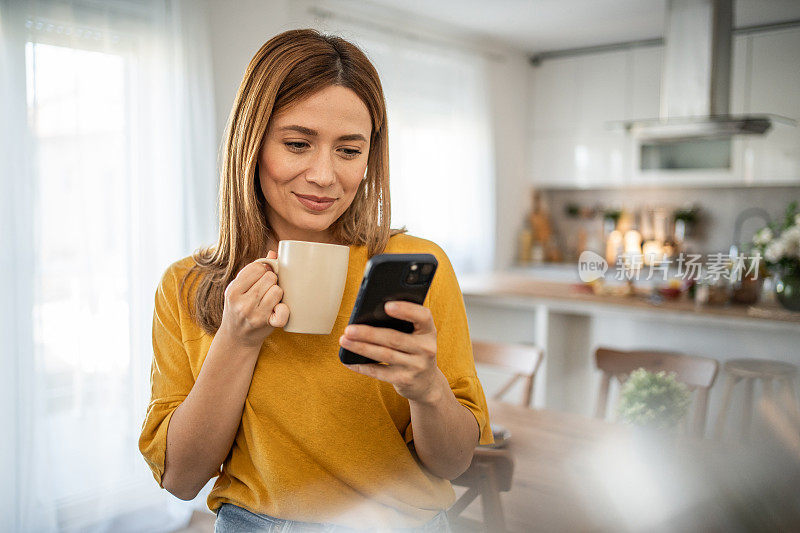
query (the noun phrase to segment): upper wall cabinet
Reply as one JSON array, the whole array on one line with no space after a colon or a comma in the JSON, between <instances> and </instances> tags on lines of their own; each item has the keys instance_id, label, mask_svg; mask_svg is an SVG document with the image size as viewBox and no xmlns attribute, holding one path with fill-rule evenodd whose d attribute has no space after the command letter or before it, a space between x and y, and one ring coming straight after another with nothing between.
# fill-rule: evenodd
<instances>
[{"instance_id":1,"label":"upper wall cabinet","mask_svg":"<svg viewBox=\"0 0 800 533\"><path fill-rule=\"evenodd\" d=\"M628 113L624 116L624 120L656 118L659 116L661 83L661 72L663 56L663 49L659 47L644 47L634 49L630 52L631 64L629 75L630 83L625 94L629 101Z\"/></svg>"},{"instance_id":2,"label":"upper wall cabinet","mask_svg":"<svg viewBox=\"0 0 800 533\"><path fill-rule=\"evenodd\" d=\"M731 144L731 167L723 171L641 171L639 163L640 151L638 142L619 129L609 128L609 123L625 120L657 118L659 114L663 48L652 46L548 60L531 70L529 149L529 166L531 178L535 184L558 187L602 187L624 185L731 185L800 183L800 129L778 124L765 136L736 137ZM800 120L800 28L734 36L733 47L730 104L731 113L772 113Z\"/></svg>"},{"instance_id":3,"label":"upper wall cabinet","mask_svg":"<svg viewBox=\"0 0 800 533\"><path fill-rule=\"evenodd\" d=\"M757 33L747 37L750 57L749 96L745 103L746 111L754 113L770 113L783 116L800 122L800 27L768 33ZM800 183L800 127L793 127L777 122L765 136L748 138L744 144L743 159L743 178L748 183L760 184L773 183Z\"/></svg>"},{"instance_id":4,"label":"upper wall cabinet","mask_svg":"<svg viewBox=\"0 0 800 533\"><path fill-rule=\"evenodd\" d=\"M577 129L579 114L576 104L579 97L579 65L581 61L578 57L559 60L547 61L537 68L532 80L532 93L538 96L531 100L532 108L531 125L534 134L541 133L551 134L561 132L570 132Z\"/></svg>"},{"instance_id":5,"label":"upper wall cabinet","mask_svg":"<svg viewBox=\"0 0 800 533\"><path fill-rule=\"evenodd\" d=\"M800 28L766 33L757 33L749 36L752 57L751 62L749 112L772 113L796 119L800 117Z\"/></svg>"},{"instance_id":6,"label":"upper wall cabinet","mask_svg":"<svg viewBox=\"0 0 800 533\"><path fill-rule=\"evenodd\" d=\"M606 124L626 115L626 88L629 57L626 51L550 60L535 68L532 78L530 103L530 171L536 184L553 186L590 187L605 183L623 184L625 174L626 140L624 133L609 130Z\"/></svg>"}]
</instances>

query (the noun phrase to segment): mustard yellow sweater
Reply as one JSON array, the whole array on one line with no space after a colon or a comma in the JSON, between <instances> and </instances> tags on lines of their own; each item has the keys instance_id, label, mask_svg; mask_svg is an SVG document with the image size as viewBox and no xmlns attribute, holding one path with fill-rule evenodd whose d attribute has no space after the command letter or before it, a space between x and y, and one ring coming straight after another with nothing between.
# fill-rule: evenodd
<instances>
[{"instance_id":1,"label":"mustard yellow sweater","mask_svg":"<svg viewBox=\"0 0 800 533\"><path fill-rule=\"evenodd\" d=\"M330 335L306 335L274 330L264 342L254 372L235 440L206 503L213 512L226 502L260 513L291 520L334 523L356 528L420 525L454 503L455 495L449 481L433 475L421 464L414 450L409 404L390 384L351 371L338 361L338 340L348 322L368 257L364 246L351 246L346 286L336 322ZM138 446L160 487L164 468L167 430L173 411L189 394L213 339L188 317L185 294L179 299L180 280L194 262L190 256L170 265L156 290L153 329L152 391ZM480 426L480 444L493 443L485 397L475 369L462 294L450 262L440 247L430 241L402 234L391 237L384 253L432 253L440 263L424 305L431 309L437 331L438 363L458 401L472 412Z\"/></svg>"}]
</instances>

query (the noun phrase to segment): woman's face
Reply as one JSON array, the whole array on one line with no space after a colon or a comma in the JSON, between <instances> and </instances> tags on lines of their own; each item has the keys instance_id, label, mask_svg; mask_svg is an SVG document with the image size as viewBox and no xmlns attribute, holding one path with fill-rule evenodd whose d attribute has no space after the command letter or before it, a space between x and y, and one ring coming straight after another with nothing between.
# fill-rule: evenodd
<instances>
[{"instance_id":1,"label":"woman's face","mask_svg":"<svg viewBox=\"0 0 800 533\"><path fill-rule=\"evenodd\" d=\"M366 170L370 145L371 119L367 108L361 99L350 89L339 86L330 86L272 116L259 155L259 182L267 203L266 212L268 223L280 239L331 242L328 229L351 204Z\"/></svg>"}]
</instances>

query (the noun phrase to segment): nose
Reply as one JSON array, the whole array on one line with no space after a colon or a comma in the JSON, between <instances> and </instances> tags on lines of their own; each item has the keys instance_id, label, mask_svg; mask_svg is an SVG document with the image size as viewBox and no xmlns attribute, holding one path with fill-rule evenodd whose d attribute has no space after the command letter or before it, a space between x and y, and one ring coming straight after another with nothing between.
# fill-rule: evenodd
<instances>
[{"instance_id":1,"label":"nose","mask_svg":"<svg viewBox=\"0 0 800 533\"><path fill-rule=\"evenodd\" d=\"M335 182L336 178L333 160L333 155L321 150L306 173L306 180L316 184L322 188L326 188L330 186Z\"/></svg>"}]
</instances>

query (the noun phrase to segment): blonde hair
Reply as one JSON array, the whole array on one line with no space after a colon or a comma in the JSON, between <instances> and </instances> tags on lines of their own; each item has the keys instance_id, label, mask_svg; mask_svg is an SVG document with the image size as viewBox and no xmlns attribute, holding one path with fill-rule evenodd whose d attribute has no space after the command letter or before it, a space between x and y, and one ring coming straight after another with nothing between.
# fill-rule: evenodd
<instances>
[{"instance_id":1,"label":"blonde hair","mask_svg":"<svg viewBox=\"0 0 800 533\"><path fill-rule=\"evenodd\" d=\"M238 90L226 128L221 162L219 197L219 237L215 246L201 248L192 255L195 263L182 279L181 294L188 278L195 273L186 297L191 318L207 333L214 335L222 322L225 289L242 268L257 258L265 256L269 240L275 236L266 219L266 202L258 182L257 162L260 149L272 115L326 87L337 85L352 89L365 104L371 117L372 127L366 177L361 183L350 206L330 227L333 238L339 243L366 246L369 257L383 251L391 235L406 231L390 229L390 206L387 129L385 100L377 71L363 52L353 44L339 37L324 35L311 28L284 32L267 41L250 61ZM188 296L196 281L198 286L192 306Z\"/></svg>"}]
</instances>

